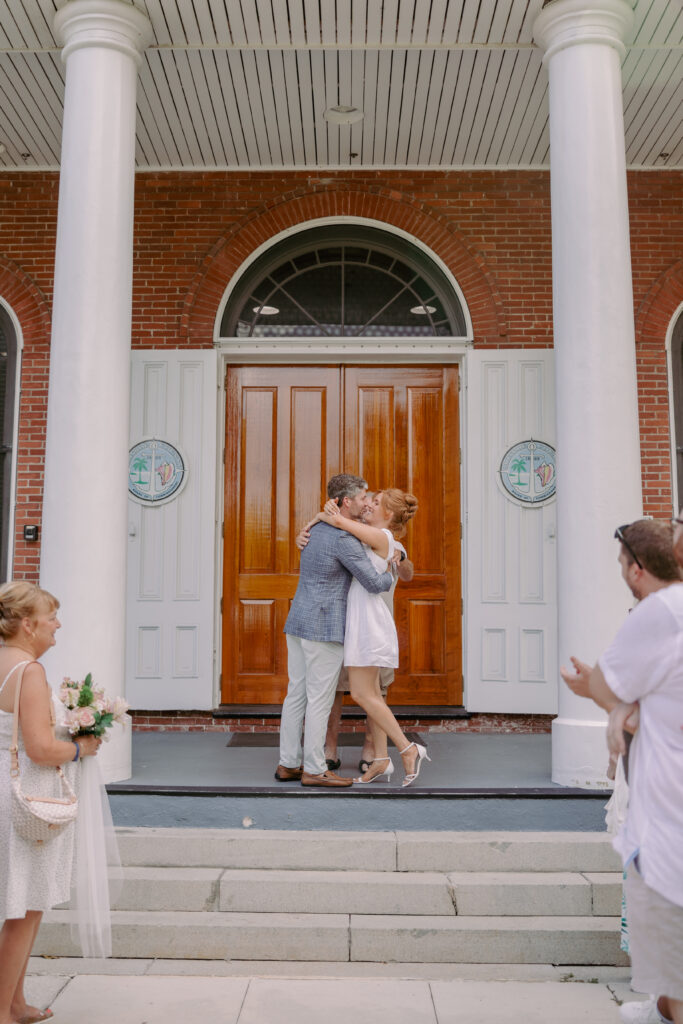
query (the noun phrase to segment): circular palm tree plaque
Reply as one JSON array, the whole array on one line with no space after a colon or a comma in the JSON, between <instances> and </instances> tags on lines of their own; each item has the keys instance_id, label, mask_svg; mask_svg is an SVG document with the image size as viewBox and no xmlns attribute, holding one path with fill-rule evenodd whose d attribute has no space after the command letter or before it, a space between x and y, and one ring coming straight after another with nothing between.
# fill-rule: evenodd
<instances>
[{"instance_id":1,"label":"circular palm tree plaque","mask_svg":"<svg viewBox=\"0 0 683 1024\"><path fill-rule=\"evenodd\" d=\"M502 486L507 494L518 502L535 505L549 501L555 495L556 485L556 456L555 449L547 443L530 438L517 443L508 449L501 460L499 472Z\"/></svg>"},{"instance_id":2,"label":"circular palm tree plaque","mask_svg":"<svg viewBox=\"0 0 683 1024\"><path fill-rule=\"evenodd\" d=\"M168 442L154 438L149 438L139 442L129 449L129 465L128 490L131 497L144 504L160 504L176 497L182 487L186 475L184 458L178 449Z\"/></svg>"}]
</instances>

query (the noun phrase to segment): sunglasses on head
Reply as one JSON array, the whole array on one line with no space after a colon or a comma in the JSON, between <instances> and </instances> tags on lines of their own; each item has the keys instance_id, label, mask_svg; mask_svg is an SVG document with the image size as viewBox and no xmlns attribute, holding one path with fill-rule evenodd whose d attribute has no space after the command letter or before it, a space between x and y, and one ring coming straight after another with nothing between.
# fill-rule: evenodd
<instances>
[{"instance_id":1,"label":"sunglasses on head","mask_svg":"<svg viewBox=\"0 0 683 1024\"><path fill-rule=\"evenodd\" d=\"M626 539L623 532L633 524L625 524L615 529L614 537L619 540L629 553L639 568L643 571L643 566L632 547Z\"/></svg>"}]
</instances>

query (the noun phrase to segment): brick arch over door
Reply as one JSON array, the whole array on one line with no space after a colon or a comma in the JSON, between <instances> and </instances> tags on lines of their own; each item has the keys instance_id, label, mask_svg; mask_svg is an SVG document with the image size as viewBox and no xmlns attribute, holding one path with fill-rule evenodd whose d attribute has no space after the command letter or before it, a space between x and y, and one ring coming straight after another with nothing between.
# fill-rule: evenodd
<instances>
[{"instance_id":1,"label":"brick arch over door","mask_svg":"<svg viewBox=\"0 0 683 1024\"><path fill-rule=\"evenodd\" d=\"M444 262L459 283L472 320L474 341L477 346L498 346L506 344L507 331L501 298L481 256L468 248L456 228L440 215L402 193L379 189L375 192L343 190L336 186L329 190L314 190L301 194L286 196L277 204L256 210L229 234L220 238L207 255L187 294L181 319L181 329L190 345L204 347L213 342L215 318L227 284L254 250L286 229L323 218L350 217L369 220L402 230L416 237Z\"/></svg>"},{"instance_id":2,"label":"brick arch over door","mask_svg":"<svg viewBox=\"0 0 683 1024\"><path fill-rule=\"evenodd\" d=\"M13 313L19 324L23 342L21 374L21 386L17 448L17 465L21 466L22 472L18 474L16 496L13 576L36 581L39 575L40 543L26 543L23 539L23 526L28 523L40 523L42 512L42 476L44 464L48 377L49 371L50 307L45 295L26 272L12 260L0 256L0 296Z\"/></svg>"},{"instance_id":3,"label":"brick arch over door","mask_svg":"<svg viewBox=\"0 0 683 1024\"><path fill-rule=\"evenodd\" d=\"M671 513L673 498L669 401L669 385L666 346L666 337L674 314L683 301L683 260L679 260L665 271L649 289L636 313L636 350L639 396L644 512L657 517L667 517Z\"/></svg>"}]
</instances>

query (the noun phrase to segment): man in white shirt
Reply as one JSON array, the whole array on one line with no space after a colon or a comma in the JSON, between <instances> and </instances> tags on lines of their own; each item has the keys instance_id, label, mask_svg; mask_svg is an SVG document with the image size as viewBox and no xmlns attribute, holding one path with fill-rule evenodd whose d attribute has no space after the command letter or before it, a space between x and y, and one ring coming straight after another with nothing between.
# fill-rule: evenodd
<instances>
[{"instance_id":1,"label":"man in white shirt","mask_svg":"<svg viewBox=\"0 0 683 1024\"><path fill-rule=\"evenodd\" d=\"M630 949L635 990L659 993L657 1012L661 1019L683 1024L683 583L674 582L643 591L645 577L667 578L666 562L671 556L671 532L664 523L644 519L616 531L621 544L619 559L623 577L636 597L642 597L590 674L589 693L596 702L609 711L608 742L611 754L625 753L624 727L639 710L639 722L629 755L630 798L627 818L614 843L628 871L626 889Z\"/></svg>"}]
</instances>

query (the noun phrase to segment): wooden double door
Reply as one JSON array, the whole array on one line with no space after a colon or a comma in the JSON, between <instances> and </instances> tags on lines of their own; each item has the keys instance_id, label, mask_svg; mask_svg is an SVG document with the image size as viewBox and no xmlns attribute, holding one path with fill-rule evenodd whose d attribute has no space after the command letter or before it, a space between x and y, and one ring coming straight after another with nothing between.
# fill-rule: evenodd
<instances>
[{"instance_id":1,"label":"wooden double door","mask_svg":"<svg viewBox=\"0 0 683 1024\"><path fill-rule=\"evenodd\" d=\"M298 581L299 553L293 541L302 526L322 505L328 478L341 471L362 475L374 490L394 485L417 495L420 507L403 541L416 568L413 582L397 584L394 605L400 648L400 666L390 693L391 704L456 705L462 702L461 541L458 412L458 372L456 367L249 366L228 368L226 418L222 701L231 704L280 704L287 690L287 653L283 628Z\"/></svg>"}]
</instances>

